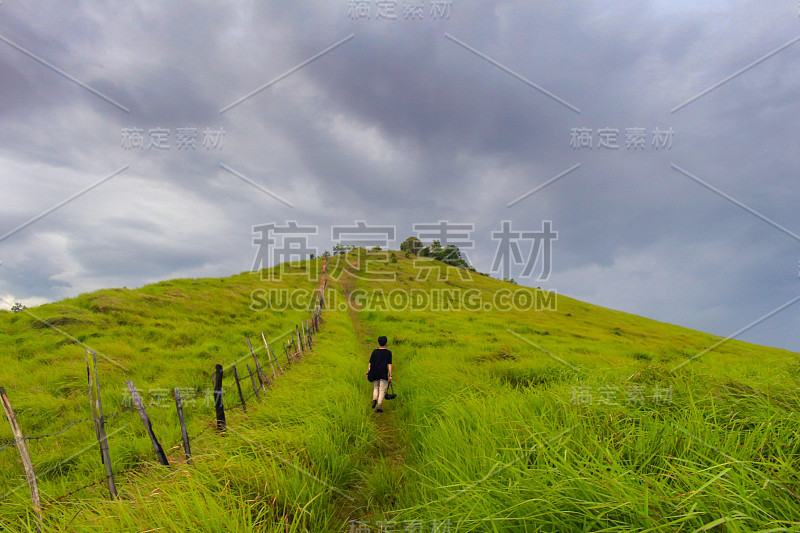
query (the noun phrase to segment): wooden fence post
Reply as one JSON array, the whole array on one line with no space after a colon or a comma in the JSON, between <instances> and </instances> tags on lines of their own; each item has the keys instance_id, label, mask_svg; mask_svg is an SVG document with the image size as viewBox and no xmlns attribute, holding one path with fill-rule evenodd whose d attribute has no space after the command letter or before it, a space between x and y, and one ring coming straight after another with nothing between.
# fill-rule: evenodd
<instances>
[{"instance_id":1,"label":"wooden fence post","mask_svg":"<svg viewBox=\"0 0 800 533\"><path fill-rule=\"evenodd\" d=\"M265 336L263 332L261 332L262 339L265 345L266 350L269 363L272 371L273 377L274 380L276 378L276 374L275 369L272 362L272 358L270 356L269 346L268 345Z\"/></svg>"},{"instance_id":2,"label":"wooden fence post","mask_svg":"<svg viewBox=\"0 0 800 533\"><path fill-rule=\"evenodd\" d=\"M279 373L283 374L284 372L278 362L278 359L273 349L271 347L267 349L271 354Z\"/></svg>"},{"instance_id":3,"label":"wooden fence post","mask_svg":"<svg viewBox=\"0 0 800 533\"><path fill-rule=\"evenodd\" d=\"M291 363L291 359L289 354L289 350L287 346L288 342L289 341L285 341L283 344L284 351L287 358L287 364L290 365Z\"/></svg>"},{"instance_id":4,"label":"wooden fence post","mask_svg":"<svg viewBox=\"0 0 800 533\"><path fill-rule=\"evenodd\" d=\"M190 465L192 463L190 446L188 434L184 418L179 388L175 387L173 391L175 400L177 413L181 429L182 436L182 440L187 461Z\"/></svg>"},{"instance_id":5,"label":"wooden fence post","mask_svg":"<svg viewBox=\"0 0 800 533\"><path fill-rule=\"evenodd\" d=\"M259 389L258 388L255 381L252 371L249 366L249 364L246 365L249 374L256 398L260 401Z\"/></svg>"},{"instance_id":6,"label":"wooden fence post","mask_svg":"<svg viewBox=\"0 0 800 533\"><path fill-rule=\"evenodd\" d=\"M271 356L272 360L274 363L278 373L283 375L284 371L278 361L278 359L274 351L271 347L267 347L267 352L272 355Z\"/></svg>"},{"instance_id":7,"label":"wooden fence post","mask_svg":"<svg viewBox=\"0 0 800 533\"><path fill-rule=\"evenodd\" d=\"M169 464L164 451L157 439L154 433L150 419L143 405L141 397L136 389L132 380L127 380L126 384L131 394L134 405L148 434L159 462L164 466L168 466Z\"/></svg>"},{"instance_id":8,"label":"wooden fence post","mask_svg":"<svg viewBox=\"0 0 800 533\"><path fill-rule=\"evenodd\" d=\"M110 494L112 501L118 497L110 456L101 402L99 378L97 371L97 360L96 353L91 350L87 350L87 368L88 384L90 405L95 427L96 434L99 444L101 458L101 462L104 466ZM93 386L95 390L93 393Z\"/></svg>"},{"instance_id":9,"label":"wooden fence post","mask_svg":"<svg viewBox=\"0 0 800 533\"><path fill-rule=\"evenodd\" d=\"M40 498L36 480L36 476L20 429L4 388L0 386L0 398L6 416L10 424L13 435L15 439L15 445L20 455L25 473L27 482L29 486L34 511L37 521L37 532L42 524L42 514Z\"/></svg>"},{"instance_id":10,"label":"wooden fence post","mask_svg":"<svg viewBox=\"0 0 800 533\"><path fill-rule=\"evenodd\" d=\"M265 389L266 378L261 368L258 360L249 338L250 337L245 337L252 356L253 358L256 371L259 377L259 380L261 384L261 388Z\"/></svg>"},{"instance_id":11,"label":"wooden fence post","mask_svg":"<svg viewBox=\"0 0 800 533\"><path fill-rule=\"evenodd\" d=\"M238 373L235 365L233 365L233 369L234 377L240 398L241 403L244 411L246 414L247 410L245 400L240 385Z\"/></svg>"},{"instance_id":12,"label":"wooden fence post","mask_svg":"<svg viewBox=\"0 0 800 533\"><path fill-rule=\"evenodd\" d=\"M223 368L221 364L217 364L215 368L214 391L215 407L217 426L217 430L226 430L226 424L223 401L222 381L223 377Z\"/></svg>"},{"instance_id":13,"label":"wooden fence post","mask_svg":"<svg viewBox=\"0 0 800 533\"><path fill-rule=\"evenodd\" d=\"M303 350L304 352L304 348L301 336L299 330L298 326L296 324L295 331L298 342L298 356Z\"/></svg>"}]
</instances>

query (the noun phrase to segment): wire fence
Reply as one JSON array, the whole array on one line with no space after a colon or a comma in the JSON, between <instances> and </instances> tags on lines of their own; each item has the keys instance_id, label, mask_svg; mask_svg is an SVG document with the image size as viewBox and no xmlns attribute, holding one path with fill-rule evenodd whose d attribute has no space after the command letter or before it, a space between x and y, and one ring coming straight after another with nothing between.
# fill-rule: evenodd
<instances>
[{"instance_id":1,"label":"wire fence","mask_svg":"<svg viewBox=\"0 0 800 533\"><path fill-rule=\"evenodd\" d=\"M27 482L30 487L34 511L38 521L42 522L41 504L36 483L36 477L25 443L31 441L38 441L59 436L85 422L93 421L106 473L103 477L51 499L55 502L59 502L83 490L104 483L108 483L112 499L117 497L114 476L139 471L143 466L112 472L105 425L120 414L138 411L159 460L164 465L168 465L166 454L159 444L141 397L130 380L127 383L134 406L125 406L109 415L101 415L100 387L96 381L97 371L97 358L94 352L87 350L87 370L89 374L89 392L93 415L71 421L60 430L42 435L22 436L18 423L4 389L0 387L4 410L16 438L0 444L0 452L8 448L17 448L25 468ZM271 349L262 333L267 357L272 374L271 379L262 368L258 357L248 338L247 342L255 368L253 372L247 363L248 373L239 375L234 364L229 365L235 371L224 374L222 365L216 365L215 371L213 404L216 414L216 424L210 425L192 437L195 442L214 429L224 430L225 388L223 382L229 382L228 392L235 391L234 404L246 412L246 404L254 398L260 398L260 392L265 391L272 381L285 372L285 368L300 360L303 354L313 350L314 336L319 330L322 320L322 309L324 305L324 292L327 285L327 258L324 259L317 298L309 320L301 321L282 343L285 361L282 366L278 361L278 355ZM174 450L183 444L187 461L191 461L190 443L183 416L180 389L174 390L175 401L182 432L182 441L168 450ZM246 395L241 387L249 383L253 391ZM94 362L94 383L89 362ZM225 379L232 378L233 383Z\"/></svg>"},{"instance_id":2,"label":"wire fence","mask_svg":"<svg viewBox=\"0 0 800 533\"><path fill-rule=\"evenodd\" d=\"M82 418L71 422L63 429L54 433L36 436L23 436L21 440L26 441L32 441L39 440L60 435L64 433L81 422L94 421L95 419L91 417L86 418ZM130 412L134 410L132 407L126 407L108 416L103 416L104 421L108 421L124 412ZM7 443L0 447L0 451L8 447L15 446L17 441L15 439L7 442Z\"/></svg>"},{"instance_id":3,"label":"wire fence","mask_svg":"<svg viewBox=\"0 0 800 533\"><path fill-rule=\"evenodd\" d=\"M88 488L104 483L108 481L109 476L105 476L100 479L91 482L76 488L51 500L58 502L63 502L64 499ZM119 476L130 473L139 472L143 471L143 465L138 466L114 472L113 476ZM207 427L193 437L194 442L198 440L203 436L211 431L211 427ZM126 411L131 411L134 409L126 409L118 412L119 413ZM181 443L177 443L172 449L181 446Z\"/></svg>"}]
</instances>

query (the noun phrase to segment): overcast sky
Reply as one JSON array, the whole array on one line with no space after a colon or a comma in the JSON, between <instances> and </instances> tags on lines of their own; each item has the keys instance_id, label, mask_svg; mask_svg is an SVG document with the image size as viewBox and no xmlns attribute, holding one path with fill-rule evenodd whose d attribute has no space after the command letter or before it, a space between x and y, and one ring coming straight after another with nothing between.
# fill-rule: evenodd
<instances>
[{"instance_id":1,"label":"overcast sky","mask_svg":"<svg viewBox=\"0 0 800 533\"><path fill-rule=\"evenodd\" d=\"M253 268L253 225L293 221L320 230L308 243L322 250L332 248L331 227L357 223L397 226L394 248L421 223L474 223L468 258L481 272L491 270L498 243L491 235L508 219L514 230L538 231L547 219L556 233L549 279L540 279L541 257L530 277L522 277L523 261L510 272L522 284L542 287L589 302L727 336L774 311L800 294L799 186L800 26L798 0L709 2L651 1L563 2L435 0L287 2L28 2L5 0L0 5L0 165L0 297L33 305L106 287L135 286L176 277L227 276ZM800 350L800 302L782 310L740 335L741 340ZM143 148L136 146L136 130L142 130ZM525 258L532 243L519 241Z\"/></svg>"}]
</instances>

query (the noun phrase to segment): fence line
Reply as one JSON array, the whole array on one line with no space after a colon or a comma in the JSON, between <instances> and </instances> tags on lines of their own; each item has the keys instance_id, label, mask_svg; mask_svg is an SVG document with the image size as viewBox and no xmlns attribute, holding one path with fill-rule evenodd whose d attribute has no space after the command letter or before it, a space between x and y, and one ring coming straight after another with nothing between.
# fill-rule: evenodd
<instances>
[{"instance_id":1,"label":"fence line","mask_svg":"<svg viewBox=\"0 0 800 533\"><path fill-rule=\"evenodd\" d=\"M87 363L88 389L92 417L78 419L70 422L61 431L37 436L22 436L7 397L3 390L4 410L15 435L14 439L0 446L0 451L16 445L23 461L27 481L31 490L31 497L38 528L42 523L41 505L36 484L36 477L23 442L56 437L83 422L93 421L100 449L101 460L106 474L101 479L75 489L52 500L59 501L85 489L108 481L111 499L115 499L117 494L105 430L106 423L122 413L137 411L152 442L157 458L162 465L168 465L166 455L156 438L149 418L139 395L131 381L126 382L134 403L134 407L125 407L107 416L103 416L98 377L96 353L87 349ZM304 353L313 351L313 336L318 332L323 321L324 293L327 286L327 257L324 257L316 297L310 310L311 318L300 322L282 345L289 365L300 360ZM261 387L257 387L253 374L247 366L254 392L245 398L240 382L248 376L240 376L233 365L233 376L243 412L247 413L246 402L254 397L261 401L259 390L265 390L270 381L264 374L250 340L246 338L258 374ZM223 398L223 367L217 363L214 378L214 403L216 414L216 429L225 430L225 420ZM179 389L175 387L174 392L177 414L181 428L183 446L187 461L191 465L191 454L188 435L184 421ZM285 372L278 362L277 355L267 342L265 335L261 332L274 380ZM117 475L138 471L139 467L116 472ZM211 429L207 427L195 436L195 441Z\"/></svg>"},{"instance_id":2,"label":"fence line","mask_svg":"<svg viewBox=\"0 0 800 533\"><path fill-rule=\"evenodd\" d=\"M53 437L63 434L76 425L83 422L94 421L94 417L86 417L69 422L62 430L52 433L34 436L23 436L21 440L38 440L46 438ZM119 415L126 412L132 412L136 409L133 407L124 407L109 415L103 415L104 422L107 422ZM16 440L11 439L0 447L1 451L16 444ZM292 357L298 357L296 350L296 344L292 343L289 354ZM247 402L254 397L261 399L257 391L244 398ZM312 326L313 330L309 329L309 333L313 335L313 331L318 331L314 325L314 320L312 317ZM244 376L238 379L244 382ZM274 355L274 351L271 353Z\"/></svg>"},{"instance_id":3,"label":"fence line","mask_svg":"<svg viewBox=\"0 0 800 533\"><path fill-rule=\"evenodd\" d=\"M80 487L62 495L51 499L54 501L61 501L65 498L92 486L100 484L106 482L107 476L100 479L87 484ZM136 467L116 472L115 475L120 475L139 471L142 467Z\"/></svg>"},{"instance_id":4,"label":"fence line","mask_svg":"<svg viewBox=\"0 0 800 533\"><path fill-rule=\"evenodd\" d=\"M82 422L95 420L93 418L89 417L72 421L63 429L54 433L36 436L23 436L21 440L30 440L32 441L57 436L64 433L74 426ZM104 417L106 422L110 420L121 413L133 411L131 407L126 407L110 415ZM10 446L14 446L17 442L15 440L11 440L4 445L0 447L0 451Z\"/></svg>"}]
</instances>

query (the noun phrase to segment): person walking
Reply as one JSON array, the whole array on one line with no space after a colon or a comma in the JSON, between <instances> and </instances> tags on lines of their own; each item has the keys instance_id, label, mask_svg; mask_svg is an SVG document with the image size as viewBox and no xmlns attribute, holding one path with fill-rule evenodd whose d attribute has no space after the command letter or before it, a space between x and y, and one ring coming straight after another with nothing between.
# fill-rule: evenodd
<instances>
[{"instance_id":1,"label":"person walking","mask_svg":"<svg viewBox=\"0 0 800 533\"><path fill-rule=\"evenodd\" d=\"M371 405L374 410L377 406L376 412L383 413L382 405L388 385L392 380L392 352L386 348L388 341L387 336L380 336L378 339L379 348L373 350L369 361L367 375L373 383L373 397Z\"/></svg>"}]
</instances>

